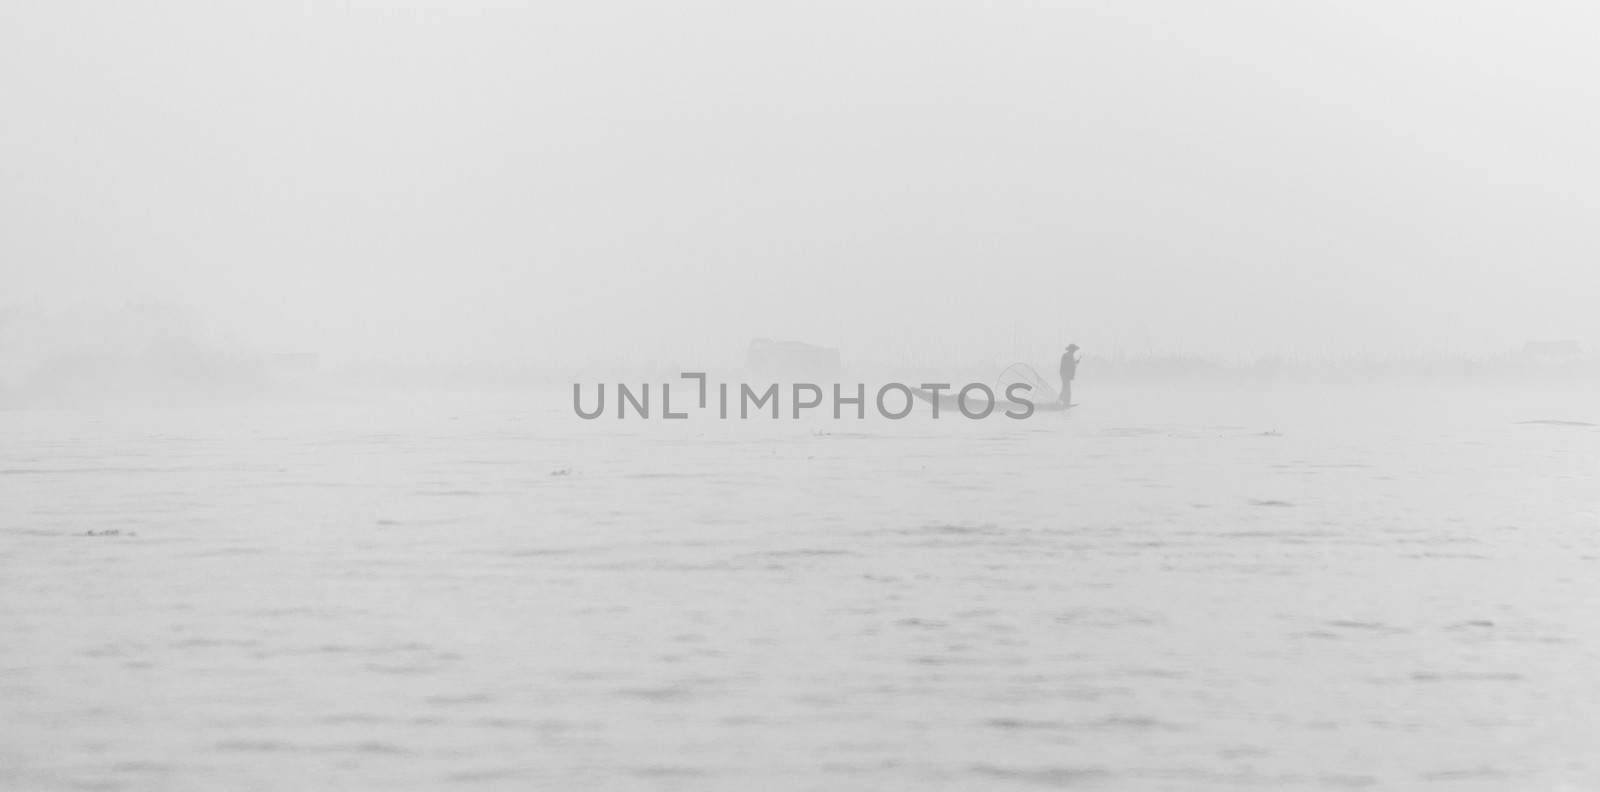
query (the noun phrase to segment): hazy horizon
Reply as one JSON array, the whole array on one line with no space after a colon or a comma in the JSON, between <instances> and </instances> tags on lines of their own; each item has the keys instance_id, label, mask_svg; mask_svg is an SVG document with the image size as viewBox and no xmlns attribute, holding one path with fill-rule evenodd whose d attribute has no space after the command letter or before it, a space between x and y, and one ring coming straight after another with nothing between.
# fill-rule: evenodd
<instances>
[{"instance_id":1,"label":"hazy horizon","mask_svg":"<svg viewBox=\"0 0 1600 792\"><path fill-rule=\"evenodd\" d=\"M1583 4L1402 4L1292 8L1266 3L1069 6L821 3L802 6L586 4L580 7L370 3L228 6L194 2L121 5L58 3L21 6L0 35L0 148L5 154L2 308L92 314L150 300L186 308L205 333L250 348L407 363L522 361L559 366L606 359L631 364L737 355L753 336L845 347L856 361L1049 355L1071 340L1093 353L1328 356L1350 353L1453 355L1511 349L1536 338L1600 342L1600 245L1591 231L1599 55L1586 39L1600 12Z\"/></svg>"},{"instance_id":2,"label":"hazy horizon","mask_svg":"<svg viewBox=\"0 0 1600 792\"><path fill-rule=\"evenodd\" d=\"M1600 541L1600 196L1600 6L1575 2L926 2L863 0L641 2L60 0L8 4L0 32L0 791L171 790L911 790L1600 789L1595 751Z\"/></svg>"}]
</instances>

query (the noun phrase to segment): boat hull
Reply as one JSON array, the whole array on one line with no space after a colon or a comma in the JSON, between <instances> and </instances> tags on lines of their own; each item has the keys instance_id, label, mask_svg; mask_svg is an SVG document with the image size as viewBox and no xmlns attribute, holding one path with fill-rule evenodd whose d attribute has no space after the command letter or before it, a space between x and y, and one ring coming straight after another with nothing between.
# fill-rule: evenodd
<instances>
[{"instance_id":1,"label":"boat hull","mask_svg":"<svg viewBox=\"0 0 1600 792\"><path fill-rule=\"evenodd\" d=\"M938 405L942 410L957 411L961 409L959 393L937 393L921 388L911 390L915 396L925 402ZM1004 415L1022 410L1022 406L1015 402L1004 398L998 398L988 416ZM1065 411L1076 405L1062 403L1057 401L1037 402L1029 401L1035 412L1058 412ZM981 394L972 394L965 400L967 412L980 413L990 406L990 400Z\"/></svg>"}]
</instances>

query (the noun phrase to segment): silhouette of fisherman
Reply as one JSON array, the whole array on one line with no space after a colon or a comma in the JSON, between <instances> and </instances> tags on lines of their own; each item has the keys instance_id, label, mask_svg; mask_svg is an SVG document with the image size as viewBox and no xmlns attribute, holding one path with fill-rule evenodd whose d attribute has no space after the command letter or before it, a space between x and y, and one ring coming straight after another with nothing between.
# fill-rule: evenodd
<instances>
[{"instance_id":1,"label":"silhouette of fisherman","mask_svg":"<svg viewBox=\"0 0 1600 792\"><path fill-rule=\"evenodd\" d=\"M1061 383L1060 404L1071 405L1071 385L1074 378L1079 360L1076 353L1079 348L1077 344L1069 344L1060 359L1060 371Z\"/></svg>"}]
</instances>

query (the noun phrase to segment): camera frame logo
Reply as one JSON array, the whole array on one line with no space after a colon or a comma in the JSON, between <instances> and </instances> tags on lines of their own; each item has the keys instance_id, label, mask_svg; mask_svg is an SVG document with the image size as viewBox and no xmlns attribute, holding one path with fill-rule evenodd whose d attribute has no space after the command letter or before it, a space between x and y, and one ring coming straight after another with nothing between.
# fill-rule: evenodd
<instances>
[{"instance_id":1,"label":"camera frame logo","mask_svg":"<svg viewBox=\"0 0 1600 792\"><path fill-rule=\"evenodd\" d=\"M946 382L919 383L887 382L876 387L869 399L867 383L821 385L815 382L713 383L705 372L680 372L679 379L693 383L693 395L674 404L672 383L615 384L609 410L607 384L594 383L592 396L586 398L583 383L573 383L573 409L578 418L588 420L637 418L641 419L686 420L694 416L708 416L719 420L760 418L797 420L810 415L829 415L837 421L849 416L859 420L867 418L869 404L877 416L896 421L918 416L937 419L955 415L976 421L998 415L1024 421L1039 412L1063 410L1071 406L1060 400L1036 402L1028 396L1037 388L1027 381L1015 381L994 387L974 381L957 386Z\"/></svg>"}]
</instances>

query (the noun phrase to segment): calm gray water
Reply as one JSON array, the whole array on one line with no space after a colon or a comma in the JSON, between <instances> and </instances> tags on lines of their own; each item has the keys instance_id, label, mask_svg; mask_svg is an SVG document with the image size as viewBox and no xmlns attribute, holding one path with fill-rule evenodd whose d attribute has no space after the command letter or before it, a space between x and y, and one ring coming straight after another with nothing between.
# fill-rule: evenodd
<instances>
[{"instance_id":1,"label":"calm gray water","mask_svg":"<svg viewBox=\"0 0 1600 792\"><path fill-rule=\"evenodd\" d=\"M0 790L261 790L1251 788L1595 789L1600 783L1600 428L1537 421L1600 421L1600 394L1569 389L1177 390L1082 391L1080 410L1026 421L579 422L562 391L200 409L0 412Z\"/></svg>"}]
</instances>

